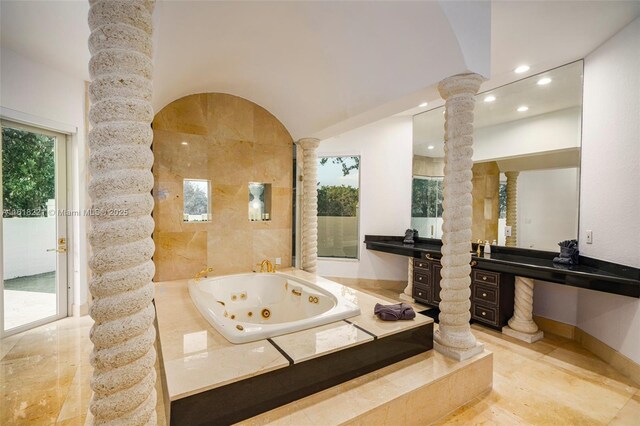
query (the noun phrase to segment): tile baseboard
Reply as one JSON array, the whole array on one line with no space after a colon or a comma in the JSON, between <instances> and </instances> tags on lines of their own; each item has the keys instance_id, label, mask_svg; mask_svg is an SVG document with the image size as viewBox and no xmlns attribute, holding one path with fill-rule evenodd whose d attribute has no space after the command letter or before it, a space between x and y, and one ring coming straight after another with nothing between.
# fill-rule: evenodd
<instances>
[{"instance_id":1,"label":"tile baseboard","mask_svg":"<svg viewBox=\"0 0 640 426\"><path fill-rule=\"evenodd\" d=\"M576 326L543 317L534 316L534 320L542 331L558 335L577 342L586 349L604 361L612 367L638 384L640 384L640 365L600 340Z\"/></svg>"}]
</instances>

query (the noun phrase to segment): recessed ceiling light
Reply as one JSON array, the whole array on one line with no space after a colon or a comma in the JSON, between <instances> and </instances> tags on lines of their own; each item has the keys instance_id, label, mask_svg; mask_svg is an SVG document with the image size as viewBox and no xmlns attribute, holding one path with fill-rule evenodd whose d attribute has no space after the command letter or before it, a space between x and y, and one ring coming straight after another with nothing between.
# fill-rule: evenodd
<instances>
[{"instance_id":1,"label":"recessed ceiling light","mask_svg":"<svg viewBox=\"0 0 640 426\"><path fill-rule=\"evenodd\" d=\"M489 95L484 98L484 102L492 102L496 100L496 97L492 95Z\"/></svg>"},{"instance_id":2,"label":"recessed ceiling light","mask_svg":"<svg viewBox=\"0 0 640 426\"><path fill-rule=\"evenodd\" d=\"M544 77L540 79L537 82L538 85L544 85L549 84L552 80L552 79L548 77Z\"/></svg>"},{"instance_id":3,"label":"recessed ceiling light","mask_svg":"<svg viewBox=\"0 0 640 426\"><path fill-rule=\"evenodd\" d=\"M422 108L422 107L426 107L428 104L428 102L424 102L418 105L418 106Z\"/></svg>"},{"instance_id":4,"label":"recessed ceiling light","mask_svg":"<svg viewBox=\"0 0 640 426\"><path fill-rule=\"evenodd\" d=\"M182 144L180 145L188 145L188 142L184 141L180 143Z\"/></svg>"},{"instance_id":5,"label":"recessed ceiling light","mask_svg":"<svg viewBox=\"0 0 640 426\"><path fill-rule=\"evenodd\" d=\"M530 66L526 65L521 65L516 68L515 68L514 72L519 74L527 72L530 68Z\"/></svg>"},{"instance_id":6,"label":"recessed ceiling light","mask_svg":"<svg viewBox=\"0 0 640 426\"><path fill-rule=\"evenodd\" d=\"M529 107L527 106L521 106L517 108L517 111L520 112L524 112L528 111Z\"/></svg>"},{"instance_id":7,"label":"recessed ceiling light","mask_svg":"<svg viewBox=\"0 0 640 426\"><path fill-rule=\"evenodd\" d=\"M433 150L434 148L434 146L432 145L430 145L426 148L429 150Z\"/></svg>"}]
</instances>

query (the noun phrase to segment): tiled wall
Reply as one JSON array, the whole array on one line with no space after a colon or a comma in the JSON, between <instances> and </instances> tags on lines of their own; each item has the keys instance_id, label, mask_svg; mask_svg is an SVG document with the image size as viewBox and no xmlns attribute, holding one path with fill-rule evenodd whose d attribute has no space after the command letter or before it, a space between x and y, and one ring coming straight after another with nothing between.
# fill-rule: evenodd
<instances>
[{"instance_id":1,"label":"tiled wall","mask_svg":"<svg viewBox=\"0 0 640 426\"><path fill-rule=\"evenodd\" d=\"M290 266L292 249L292 199L293 141L285 127L271 114L263 108L249 101L232 95L211 93L192 95L176 100L157 113L153 122L154 184L155 207L153 213L155 222L154 239L156 246L154 260L156 267L155 281L162 281L189 278L207 266L212 266L217 274L251 272L262 259L281 257L283 267ZM183 180L186 178L211 180L212 220L207 223L183 223ZM249 222L248 217L248 182L272 183L272 195L271 222Z\"/></svg>"},{"instance_id":2,"label":"tiled wall","mask_svg":"<svg viewBox=\"0 0 640 426\"><path fill-rule=\"evenodd\" d=\"M484 162L474 164L472 169L473 173L473 188L472 192L473 200L472 240L487 240L491 243L494 239L497 240L498 236L499 198L500 171L496 162Z\"/></svg>"}]
</instances>

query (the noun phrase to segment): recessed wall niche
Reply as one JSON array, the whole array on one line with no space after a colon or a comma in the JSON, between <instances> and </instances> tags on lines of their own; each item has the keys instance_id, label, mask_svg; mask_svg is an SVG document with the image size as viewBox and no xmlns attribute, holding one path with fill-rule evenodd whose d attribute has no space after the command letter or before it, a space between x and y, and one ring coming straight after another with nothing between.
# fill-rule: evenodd
<instances>
[{"instance_id":1,"label":"recessed wall niche","mask_svg":"<svg viewBox=\"0 0 640 426\"><path fill-rule=\"evenodd\" d=\"M249 221L267 221L271 220L271 184L255 182L251 182L248 186L249 195L248 210L248 215Z\"/></svg>"},{"instance_id":2,"label":"recessed wall niche","mask_svg":"<svg viewBox=\"0 0 640 426\"><path fill-rule=\"evenodd\" d=\"M282 267L290 266L292 247L293 140L284 125L265 109L247 100L227 94L210 93L186 96L167 105L156 114L153 124L154 182L153 194L155 203L153 214L155 225L153 236L156 248L153 259L156 267L155 282L191 278L199 271L209 266L214 267L216 275L249 272L263 259L282 258ZM184 222L184 179L195 179L210 181L210 221ZM248 221L249 186L250 182L269 183L270 190L269 220Z\"/></svg>"}]
</instances>

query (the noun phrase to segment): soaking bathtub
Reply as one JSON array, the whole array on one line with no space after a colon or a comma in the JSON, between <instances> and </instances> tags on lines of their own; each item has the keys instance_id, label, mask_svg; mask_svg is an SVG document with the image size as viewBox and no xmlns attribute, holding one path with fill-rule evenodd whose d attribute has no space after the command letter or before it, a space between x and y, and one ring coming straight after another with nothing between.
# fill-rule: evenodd
<instances>
[{"instance_id":1,"label":"soaking bathtub","mask_svg":"<svg viewBox=\"0 0 640 426\"><path fill-rule=\"evenodd\" d=\"M189 280L188 287L191 298L201 315L221 334L232 343L245 343L277 336L326 324L359 315L360 308L333 290L292 275L278 272L279 273L250 273Z\"/></svg>"}]
</instances>

